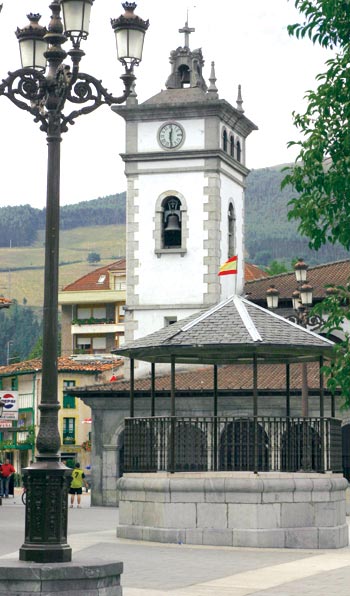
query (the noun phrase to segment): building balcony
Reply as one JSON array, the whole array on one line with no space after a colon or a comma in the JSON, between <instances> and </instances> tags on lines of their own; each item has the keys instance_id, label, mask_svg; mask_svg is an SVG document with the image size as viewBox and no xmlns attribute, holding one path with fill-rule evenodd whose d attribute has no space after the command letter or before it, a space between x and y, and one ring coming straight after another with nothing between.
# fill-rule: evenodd
<instances>
[{"instance_id":1,"label":"building balcony","mask_svg":"<svg viewBox=\"0 0 350 596\"><path fill-rule=\"evenodd\" d=\"M79 335L102 334L107 334L111 333L124 332L124 323L106 322L104 320L100 322L72 322L71 329L71 334L74 335L81 334Z\"/></svg>"}]
</instances>

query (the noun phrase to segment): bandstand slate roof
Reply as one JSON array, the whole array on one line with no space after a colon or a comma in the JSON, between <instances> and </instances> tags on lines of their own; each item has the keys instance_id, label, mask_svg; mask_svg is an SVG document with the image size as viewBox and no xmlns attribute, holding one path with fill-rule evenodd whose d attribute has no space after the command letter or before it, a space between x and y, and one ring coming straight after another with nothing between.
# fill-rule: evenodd
<instances>
[{"instance_id":1,"label":"bandstand slate roof","mask_svg":"<svg viewBox=\"0 0 350 596\"><path fill-rule=\"evenodd\" d=\"M116 354L151 362L170 362L173 355L177 362L200 364L198 363L219 364L250 361L254 354L260 362L305 362L314 360L321 356L331 357L334 345L332 341L293 323L239 296L235 295L215 306L144 337L138 339L115 350Z\"/></svg>"}]
</instances>

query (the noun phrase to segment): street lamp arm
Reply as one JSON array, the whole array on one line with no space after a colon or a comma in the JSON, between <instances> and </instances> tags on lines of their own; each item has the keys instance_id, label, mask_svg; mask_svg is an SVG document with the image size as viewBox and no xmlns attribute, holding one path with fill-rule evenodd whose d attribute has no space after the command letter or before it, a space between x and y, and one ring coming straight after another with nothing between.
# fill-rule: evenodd
<instances>
[{"instance_id":1,"label":"street lamp arm","mask_svg":"<svg viewBox=\"0 0 350 596\"><path fill-rule=\"evenodd\" d=\"M290 321L305 328L309 328L311 331L315 331L321 328L323 324L323 320L319 315L311 313L304 312L301 308L300 312L298 311L294 314L285 317Z\"/></svg>"},{"instance_id":2,"label":"street lamp arm","mask_svg":"<svg viewBox=\"0 0 350 596\"><path fill-rule=\"evenodd\" d=\"M0 87L0 96L3 95L12 101L18 107L31 113L34 117L35 122L45 123L45 119L41 111L41 104L45 96L46 77L40 72L30 68L23 69L19 69L13 72L9 72L7 78L2 80Z\"/></svg>"},{"instance_id":3,"label":"street lamp arm","mask_svg":"<svg viewBox=\"0 0 350 596\"><path fill-rule=\"evenodd\" d=\"M30 68L19 69L13 72L8 73L8 77L0 83L0 95L7 97L18 107L31 113L34 117L34 121L40 123L40 130L48 132L49 111L54 112L61 118L61 132L67 132L69 124L73 125L75 119L82 115L93 112L103 104L110 105L124 103L129 94L136 77L131 70L120 76L124 84L124 91L121 96L115 97L104 88L101 81L86 73L76 73L72 75L69 66L62 64L58 68L54 77L46 77L40 72ZM63 112L66 102L77 104L89 104L79 110L75 110L66 116Z\"/></svg>"},{"instance_id":4,"label":"street lamp arm","mask_svg":"<svg viewBox=\"0 0 350 596\"><path fill-rule=\"evenodd\" d=\"M114 96L103 87L102 82L91 75L84 73L79 73L74 76L74 84L71 86L67 95L67 101L76 104L89 104L79 110L74 110L68 115L62 115L62 132L66 132L68 123L73 125L75 119L82 115L91 113L104 104L111 106L112 105L124 103L130 94L131 87L136 77L131 71L124 74L120 77L123 81L125 89L122 95L118 97Z\"/></svg>"}]
</instances>

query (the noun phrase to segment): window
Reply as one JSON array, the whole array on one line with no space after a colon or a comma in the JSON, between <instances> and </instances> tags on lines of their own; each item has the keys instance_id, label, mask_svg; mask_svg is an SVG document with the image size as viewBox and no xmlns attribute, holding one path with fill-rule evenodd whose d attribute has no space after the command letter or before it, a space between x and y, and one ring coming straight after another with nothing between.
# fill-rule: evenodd
<instances>
[{"instance_id":1,"label":"window","mask_svg":"<svg viewBox=\"0 0 350 596\"><path fill-rule=\"evenodd\" d=\"M11 380L11 390L18 390L18 378L16 377L12 377Z\"/></svg>"},{"instance_id":2,"label":"window","mask_svg":"<svg viewBox=\"0 0 350 596\"><path fill-rule=\"evenodd\" d=\"M226 129L224 129L222 135L222 141L223 149L226 153L227 151L227 134Z\"/></svg>"},{"instance_id":3,"label":"window","mask_svg":"<svg viewBox=\"0 0 350 596\"><path fill-rule=\"evenodd\" d=\"M232 134L230 137L230 153L231 157L234 157L234 148L235 146L234 137Z\"/></svg>"},{"instance_id":4,"label":"window","mask_svg":"<svg viewBox=\"0 0 350 596\"><path fill-rule=\"evenodd\" d=\"M91 311L90 307L78 307L77 310L77 318L80 319L89 319L91 315Z\"/></svg>"},{"instance_id":5,"label":"window","mask_svg":"<svg viewBox=\"0 0 350 596\"><path fill-rule=\"evenodd\" d=\"M76 341L76 346L79 353L90 353L92 345L91 344L91 338L89 337L83 337L77 336Z\"/></svg>"},{"instance_id":6,"label":"window","mask_svg":"<svg viewBox=\"0 0 350 596\"><path fill-rule=\"evenodd\" d=\"M171 196L164 201L163 208L163 248L181 247L181 203L179 199L173 196Z\"/></svg>"},{"instance_id":7,"label":"window","mask_svg":"<svg viewBox=\"0 0 350 596\"><path fill-rule=\"evenodd\" d=\"M76 341L76 351L79 353L89 353L91 354L106 353L107 343L106 337L98 336L100 337L83 337L77 336Z\"/></svg>"},{"instance_id":8,"label":"window","mask_svg":"<svg viewBox=\"0 0 350 596\"><path fill-rule=\"evenodd\" d=\"M239 161L240 163L241 159L241 145L239 140L238 139L236 145L237 161Z\"/></svg>"},{"instance_id":9,"label":"window","mask_svg":"<svg viewBox=\"0 0 350 596\"><path fill-rule=\"evenodd\" d=\"M117 347L121 347L125 342L125 337L123 332L117 332L115 335L115 346Z\"/></svg>"},{"instance_id":10,"label":"window","mask_svg":"<svg viewBox=\"0 0 350 596\"><path fill-rule=\"evenodd\" d=\"M102 307L104 306L100 307L94 307L92 310L92 318L97 319L105 319L106 317L106 307Z\"/></svg>"},{"instance_id":11,"label":"window","mask_svg":"<svg viewBox=\"0 0 350 596\"><path fill-rule=\"evenodd\" d=\"M166 327L173 324L177 322L177 317L175 316L168 316L164 317L164 327Z\"/></svg>"},{"instance_id":12,"label":"window","mask_svg":"<svg viewBox=\"0 0 350 596\"><path fill-rule=\"evenodd\" d=\"M75 418L64 418L63 421L63 444L75 444Z\"/></svg>"},{"instance_id":13,"label":"window","mask_svg":"<svg viewBox=\"0 0 350 596\"><path fill-rule=\"evenodd\" d=\"M97 320L102 319L106 319L106 306L83 306L85 307L78 306L77 311L77 320L89 322L91 318Z\"/></svg>"},{"instance_id":14,"label":"window","mask_svg":"<svg viewBox=\"0 0 350 596\"><path fill-rule=\"evenodd\" d=\"M107 344L106 339L106 337L94 337L92 340L93 353L95 354L100 353L105 353L106 351Z\"/></svg>"},{"instance_id":15,"label":"window","mask_svg":"<svg viewBox=\"0 0 350 596\"><path fill-rule=\"evenodd\" d=\"M235 255L235 219L234 208L232 203L229 204L228 215L228 258L229 258Z\"/></svg>"},{"instance_id":16,"label":"window","mask_svg":"<svg viewBox=\"0 0 350 596\"><path fill-rule=\"evenodd\" d=\"M63 395L63 408L68 409L75 409L76 405L75 404L75 397L73 396L67 395ZM63 388L65 389L71 387L75 387L76 383L75 380L64 380L63 383Z\"/></svg>"},{"instance_id":17,"label":"window","mask_svg":"<svg viewBox=\"0 0 350 596\"><path fill-rule=\"evenodd\" d=\"M114 276L113 281L113 289L117 291L122 291L126 290L126 280L124 275L122 276Z\"/></svg>"},{"instance_id":18,"label":"window","mask_svg":"<svg viewBox=\"0 0 350 596\"><path fill-rule=\"evenodd\" d=\"M117 308L117 319L119 323L123 322L125 318L125 306L123 305L118 305Z\"/></svg>"}]
</instances>

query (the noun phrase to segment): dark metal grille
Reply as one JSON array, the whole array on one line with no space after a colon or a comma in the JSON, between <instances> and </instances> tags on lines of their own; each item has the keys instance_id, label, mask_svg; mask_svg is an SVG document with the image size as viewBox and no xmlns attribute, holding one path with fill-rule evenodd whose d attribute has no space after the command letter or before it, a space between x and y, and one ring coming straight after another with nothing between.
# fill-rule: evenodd
<instances>
[{"instance_id":1,"label":"dark metal grille","mask_svg":"<svg viewBox=\"0 0 350 596\"><path fill-rule=\"evenodd\" d=\"M129 418L125 420L125 441L124 472L189 471L283 471L287 472L308 471L322 472L329 471L340 472L342 468L341 429L341 420L328 418L224 417L152 417L148 418Z\"/></svg>"}]
</instances>

